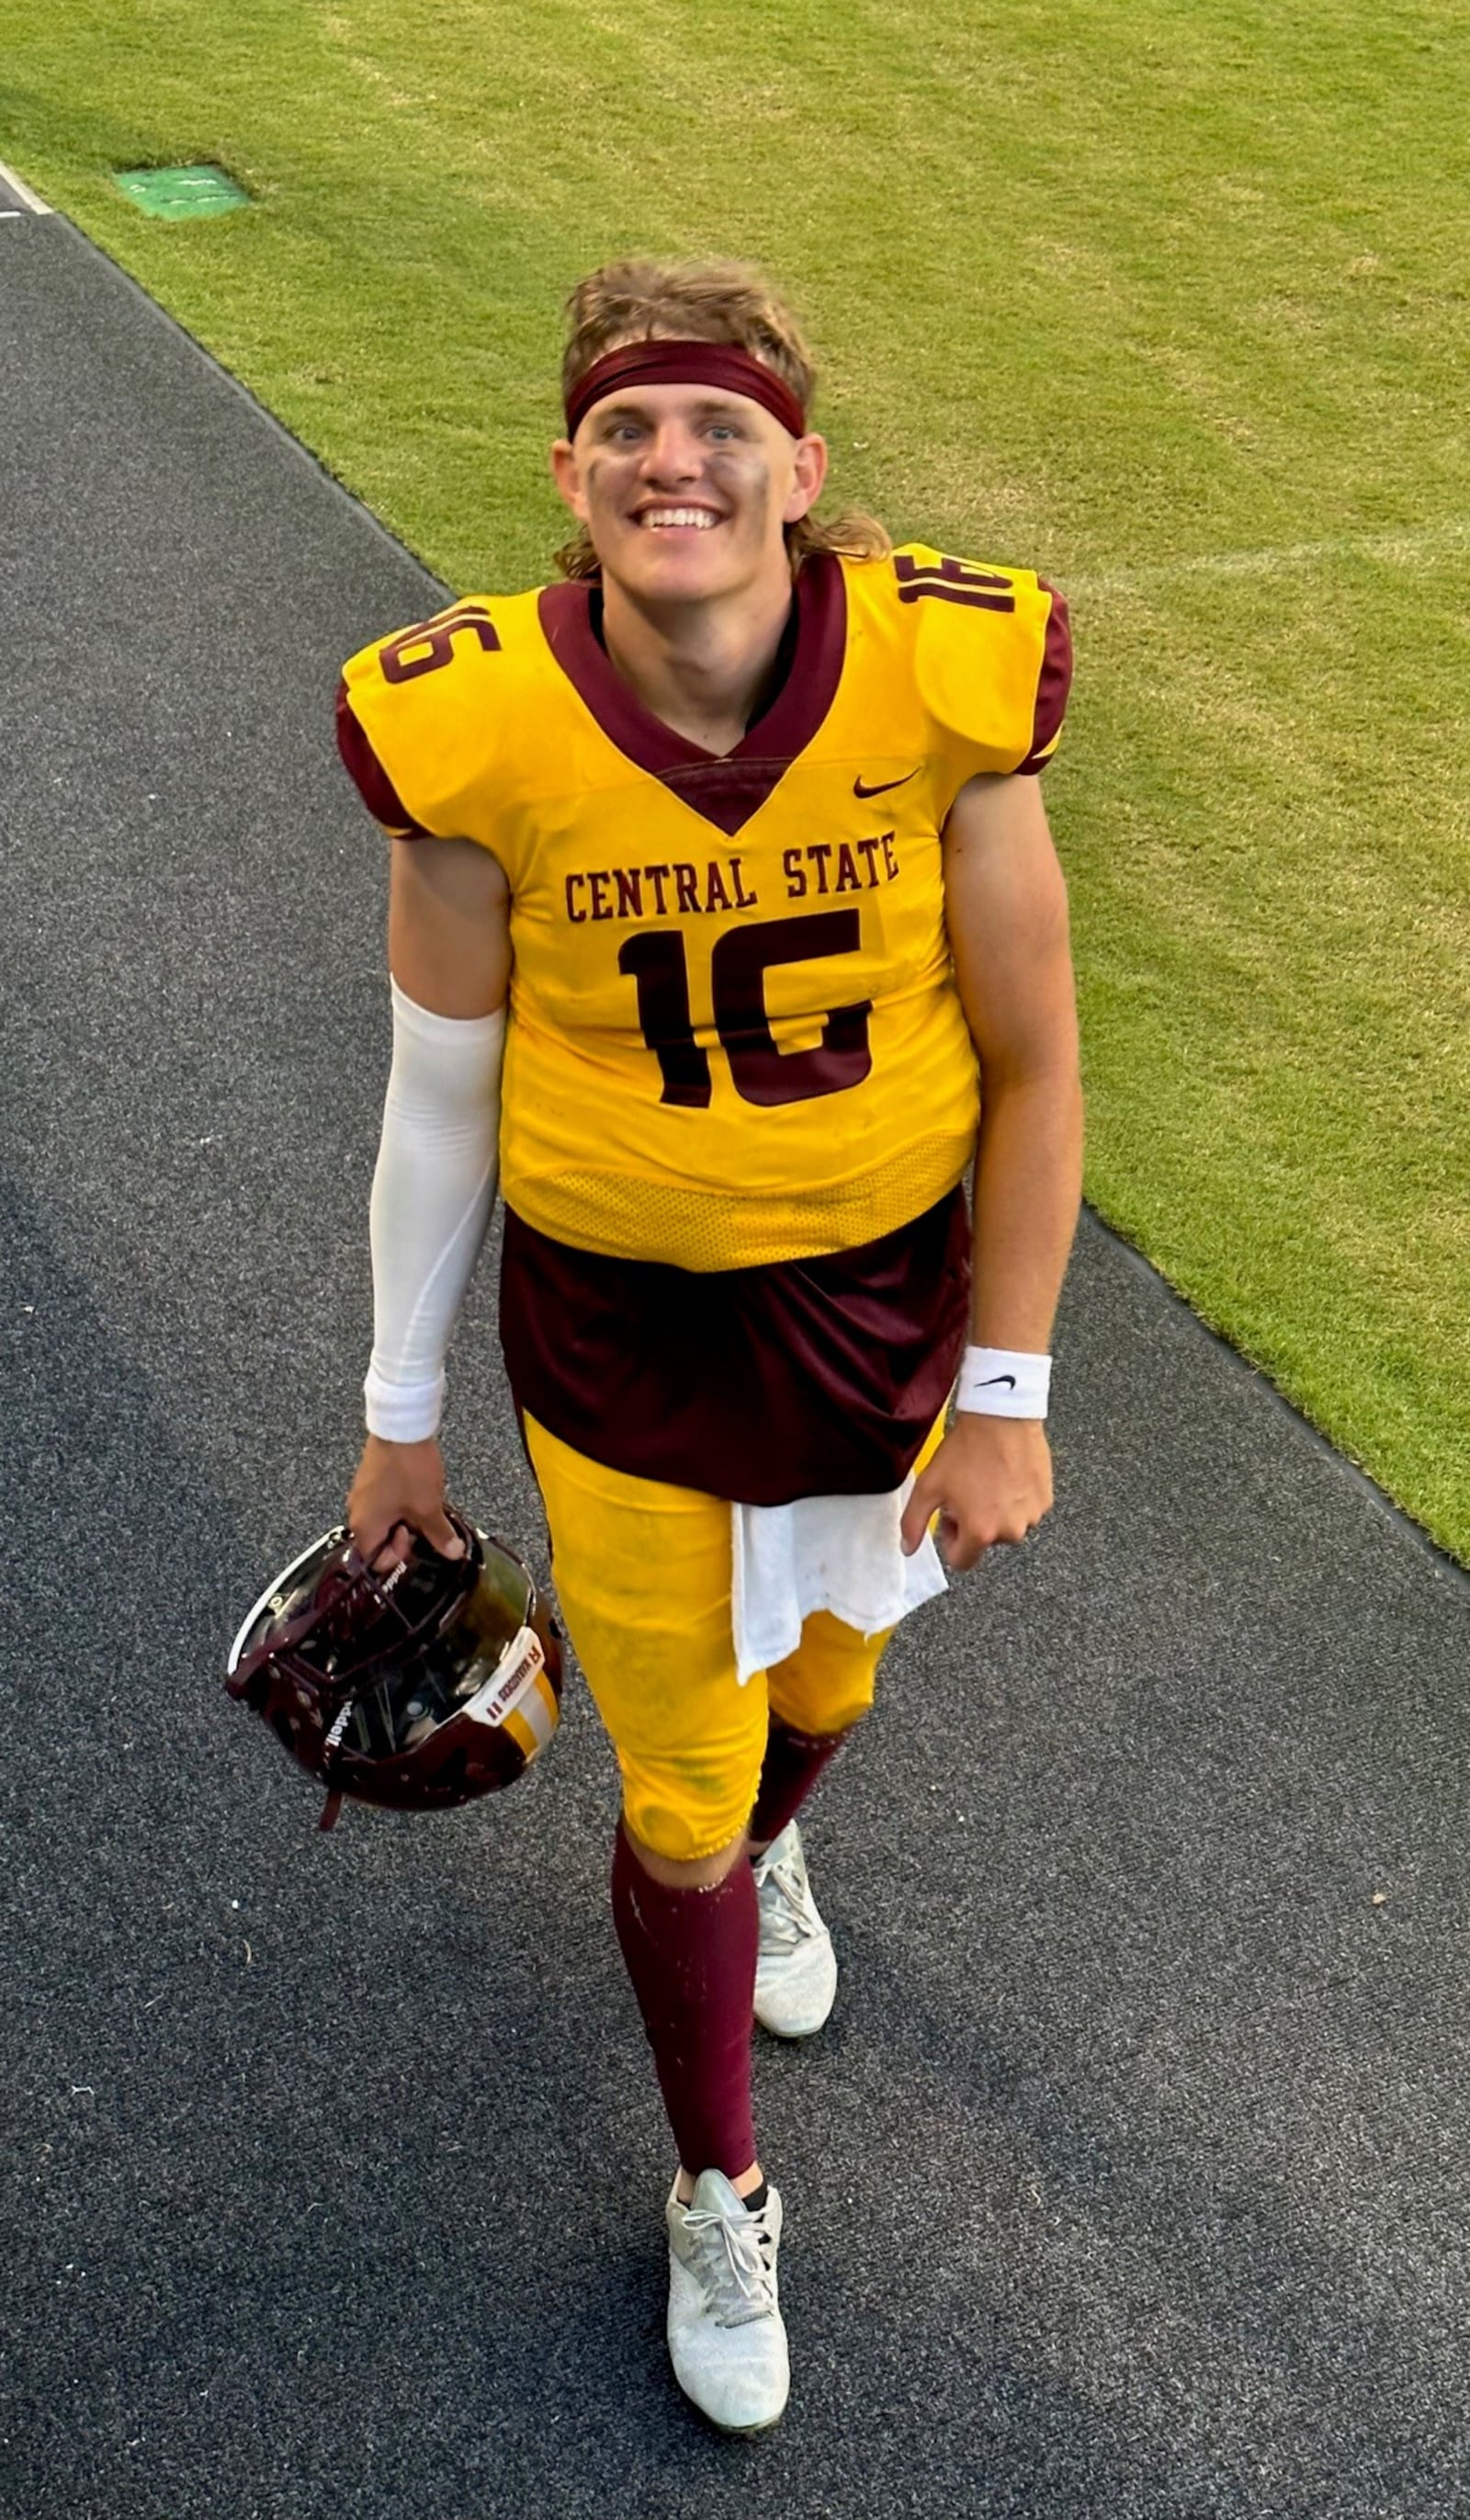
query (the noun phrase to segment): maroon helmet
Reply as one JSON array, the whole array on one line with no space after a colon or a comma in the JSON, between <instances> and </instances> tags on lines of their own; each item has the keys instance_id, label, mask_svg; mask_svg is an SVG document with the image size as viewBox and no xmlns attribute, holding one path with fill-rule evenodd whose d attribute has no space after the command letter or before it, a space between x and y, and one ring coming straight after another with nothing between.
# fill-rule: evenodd
<instances>
[{"instance_id":1,"label":"maroon helmet","mask_svg":"<svg viewBox=\"0 0 1470 2520\"><path fill-rule=\"evenodd\" d=\"M464 1558L444 1558L419 1537L407 1560L379 1573L363 1560L340 1526L327 1533L273 1580L245 1620L231 1650L226 1688L263 1717L298 1763L329 1789L320 1826L333 1826L343 1795L403 1809L448 1809L514 1782L551 1739L559 1720L561 1658L558 1633L519 1556L446 1507L447 1515L466 1547Z\"/></svg>"}]
</instances>

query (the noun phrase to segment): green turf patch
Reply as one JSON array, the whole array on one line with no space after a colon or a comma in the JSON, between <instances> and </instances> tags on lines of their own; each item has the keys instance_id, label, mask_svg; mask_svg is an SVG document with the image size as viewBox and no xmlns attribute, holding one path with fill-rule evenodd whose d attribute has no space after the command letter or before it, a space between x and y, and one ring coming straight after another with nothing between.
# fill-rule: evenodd
<instances>
[{"instance_id":1,"label":"green turf patch","mask_svg":"<svg viewBox=\"0 0 1470 2520\"><path fill-rule=\"evenodd\" d=\"M136 168L115 173L113 180L119 190L148 216L173 221L213 217L248 205L249 195L221 168L209 165Z\"/></svg>"},{"instance_id":2,"label":"green turf patch","mask_svg":"<svg viewBox=\"0 0 1470 2520\"><path fill-rule=\"evenodd\" d=\"M1074 8L964 0L749 0L736 12L690 0L150 0L143 17L92 0L51 14L0 0L0 153L108 248L456 588L496 589L540 578L562 526L547 480L561 297L577 274L615 249L738 250L768 260L811 318L838 492L961 553L1034 564L1074 592L1079 662L1074 718L1047 790L1073 892L1091 1108L1090 1194L1198 1306L1448 1547L1470 1560L1470 915L1469 334L1470 69L1457 0L1323 0L1309 13L1255 0L1080 0ZM111 187L111 168L187 157L228 162L255 199L256 216L176 227L140 220Z\"/></svg>"}]
</instances>

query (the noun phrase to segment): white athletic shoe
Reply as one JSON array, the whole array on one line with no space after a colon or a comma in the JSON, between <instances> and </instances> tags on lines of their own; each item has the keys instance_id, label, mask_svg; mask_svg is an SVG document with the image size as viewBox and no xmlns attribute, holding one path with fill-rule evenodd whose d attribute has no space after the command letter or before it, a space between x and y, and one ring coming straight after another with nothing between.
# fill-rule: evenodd
<instances>
[{"instance_id":1,"label":"white athletic shoe","mask_svg":"<svg viewBox=\"0 0 1470 2520\"><path fill-rule=\"evenodd\" d=\"M754 2002L755 2018L773 2035L798 2040L816 2033L827 2019L836 1993L837 1969L830 1934L818 1910L810 1888L800 1836L794 1819L753 1864L759 1911L759 1942Z\"/></svg>"},{"instance_id":2,"label":"white athletic shoe","mask_svg":"<svg viewBox=\"0 0 1470 2520\"><path fill-rule=\"evenodd\" d=\"M719 2428L751 2434L774 2424L784 2410L789 2389L787 2340L778 2302L777 2254L781 2226L781 2200L772 2185L760 2214L750 2214L724 2174L708 2169L698 2176L690 2203L680 2203L676 2182L665 2209L671 2253L667 2334L675 2374L686 2394Z\"/></svg>"}]
</instances>

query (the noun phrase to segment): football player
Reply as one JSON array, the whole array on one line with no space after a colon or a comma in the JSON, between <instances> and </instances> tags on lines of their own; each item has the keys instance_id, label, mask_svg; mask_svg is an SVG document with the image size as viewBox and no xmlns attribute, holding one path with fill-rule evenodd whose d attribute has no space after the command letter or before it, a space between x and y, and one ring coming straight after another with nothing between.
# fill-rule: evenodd
<instances>
[{"instance_id":1,"label":"football player","mask_svg":"<svg viewBox=\"0 0 1470 2520\"><path fill-rule=\"evenodd\" d=\"M438 1440L446 1341L501 1180L506 1208L500 1325L511 1384L547 1514L560 1609L620 1763L623 1802L611 1859L613 1912L675 2138L668 2336L679 2382L717 2425L753 2432L780 2417L789 2381L776 2272L781 2203L759 2159L749 2100L752 2016L786 2038L815 2032L832 2004L836 1963L807 1878L796 1811L871 1698L882 1647L904 1612L944 1585L931 1525L955 1569L1024 1536L1049 1508L1048 1338L1080 1198L1080 1095L1065 897L1035 777L1057 743L1071 668L1064 605L1034 573L892 544L870 518L816 519L828 455L811 426L814 369L790 311L743 265L610 265L573 292L554 476L577 525L557 581L532 593L469 598L368 647L345 667L338 721L344 760L392 845L389 933L395 1045L371 1212L376 1309L364 1453L347 1510L365 1553L400 1546L403 1525L453 1551Z\"/></svg>"}]
</instances>

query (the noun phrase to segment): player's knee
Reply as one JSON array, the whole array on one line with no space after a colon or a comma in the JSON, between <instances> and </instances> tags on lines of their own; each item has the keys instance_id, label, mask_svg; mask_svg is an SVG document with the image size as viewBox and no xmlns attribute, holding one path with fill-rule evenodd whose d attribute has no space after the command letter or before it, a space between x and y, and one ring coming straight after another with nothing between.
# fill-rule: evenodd
<instances>
[{"instance_id":1,"label":"player's knee","mask_svg":"<svg viewBox=\"0 0 1470 2520\"><path fill-rule=\"evenodd\" d=\"M652 1854L660 1868L691 1868L705 1872L711 1861L739 1848L759 1783L759 1757L698 1770L658 1768L628 1758L620 1759L625 1825L636 1855Z\"/></svg>"},{"instance_id":2,"label":"player's knee","mask_svg":"<svg viewBox=\"0 0 1470 2520\"><path fill-rule=\"evenodd\" d=\"M735 1837L711 1855L688 1859L674 1859L659 1854L637 1837L625 1810L622 1824L623 1836L639 1868L661 1887L677 1891L712 1889L722 1884L747 1851L747 1833L743 1826Z\"/></svg>"},{"instance_id":3,"label":"player's knee","mask_svg":"<svg viewBox=\"0 0 1470 2520\"><path fill-rule=\"evenodd\" d=\"M887 1633L868 1640L824 1610L807 1618L798 1650L767 1675L772 1717L791 1730L816 1737L844 1733L872 1708L877 1667L888 1639Z\"/></svg>"}]
</instances>

